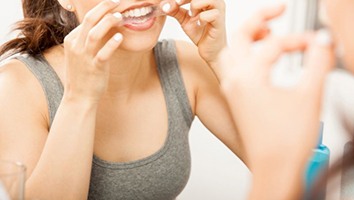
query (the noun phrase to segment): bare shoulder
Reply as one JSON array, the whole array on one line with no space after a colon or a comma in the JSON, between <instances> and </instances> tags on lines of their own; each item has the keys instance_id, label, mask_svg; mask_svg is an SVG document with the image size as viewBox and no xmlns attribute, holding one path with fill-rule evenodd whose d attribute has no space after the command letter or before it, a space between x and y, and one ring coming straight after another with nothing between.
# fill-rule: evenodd
<instances>
[{"instance_id":1,"label":"bare shoulder","mask_svg":"<svg viewBox=\"0 0 354 200\"><path fill-rule=\"evenodd\" d=\"M15 79L12 81L20 81L22 77L19 75L23 74L25 67L23 63L16 59L7 59L9 60L2 61L0 65L0 80L3 81L9 81L13 79Z\"/></svg>"},{"instance_id":2,"label":"bare shoulder","mask_svg":"<svg viewBox=\"0 0 354 200\"><path fill-rule=\"evenodd\" d=\"M4 61L0 64L0 85L1 91L0 96L3 96L5 92L13 91L10 93L19 93L14 91L22 91L24 92L28 90L28 89L32 90L30 86L33 85L34 81L34 77L31 77L31 75L25 64L20 61L16 59L12 59Z\"/></svg>"},{"instance_id":3,"label":"bare shoulder","mask_svg":"<svg viewBox=\"0 0 354 200\"><path fill-rule=\"evenodd\" d=\"M43 120L49 115L45 115L46 103L44 93L41 88L41 86L37 79L36 79L25 65L25 64L16 59L12 59L4 61L0 64L0 101L1 109L3 114L20 115L26 116L26 114L31 115L34 117L40 113ZM36 115L32 114L37 113Z\"/></svg>"},{"instance_id":4,"label":"bare shoulder","mask_svg":"<svg viewBox=\"0 0 354 200\"><path fill-rule=\"evenodd\" d=\"M21 61L15 60L3 61L0 65L0 151L0 159L17 160L23 162L27 167L28 174L30 174L38 160L48 134L48 115L46 99L38 81Z\"/></svg>"},{"instance_id":5,"label":"bare shoulder","mask_svg":"<svg viewBox=\"0 0 354 200\"><path fill-rule=\"evenodd\" d=\"M177 53L180 64L189 64L186 66L195 67L203 67L207 66L207 65L204 60L200 57L198 50L198 48L192 43L185 41L178 40L180 41L176 41L175 40Z\"/></svg>"}]
</instances>

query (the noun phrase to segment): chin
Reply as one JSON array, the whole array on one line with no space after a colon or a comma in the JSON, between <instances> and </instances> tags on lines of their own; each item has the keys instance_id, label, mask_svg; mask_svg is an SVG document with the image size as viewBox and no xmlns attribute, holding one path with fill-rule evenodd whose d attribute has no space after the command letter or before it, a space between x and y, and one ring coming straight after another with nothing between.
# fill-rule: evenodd
<instances>
[{"instance_id":1,"label":"chin","mask_svg":"<svg viewBox=\"0 0 354 200\"><path fill-rule=\"evenodd\" d=\"M155 36L147 36L133 37L129 36L125 37L124 38L121 45L120 45L119 49L126 51L137 52L142 52L149 51L153 49L157 43L159 38L159 35Z\"/></svg>"}]
</instances>

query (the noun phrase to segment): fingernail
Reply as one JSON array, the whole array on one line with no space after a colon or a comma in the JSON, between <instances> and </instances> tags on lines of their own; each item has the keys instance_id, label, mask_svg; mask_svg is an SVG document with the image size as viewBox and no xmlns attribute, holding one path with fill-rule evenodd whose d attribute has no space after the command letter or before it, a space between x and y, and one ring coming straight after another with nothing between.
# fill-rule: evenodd
<instances>
[{"instance_id":1,"label":"fingernail","mask_svg":"<svg viewBox=\"0 0 354 200\"><path fill-rule=\"evenodd\" d=\"M119 12L115 12L113 15L114 17L118 19L122 19L122 14Z\"/></svg>"},{"instance_id":2,"label":"fingernail","mask_svg":"<svg viewBox=\"0 0 354 200\"><path fill-rule=\"evenodd\" d=\"M179 5L183 4L182 3L182 0L175 0L175 2Z\"/></svg>"},{"instance_id":3,"label":"fingernail","mask_svg":"<svg viewBox=\"0 0 354 200\"><path fill-rule=\"evenodd\" d=\"M170 11L171 7L172 6L168 3L167 3L162 6L162 10L166 13L168 13Z\"/></svg>"},{"instance_id":4,"label":"fingernail","mask_svg":"<svg viewBox=\"0 0 354 200\"><path fill-rule=\"evenodd\" d=\"M188 13L188 14L191 18L193 14L191 10L189 10Z\"/></svg>"},{"instance_id":5,"label":"fingernail","mask_svg":"<svg viewBox=\"0 0 354 200\"><path fill-rule=\"evenodd\" d=\"M120 33L116 33L114 36L114 40L118 42L122 40L122 34Z\"/></svg>"},{"instance_id":6,"label":"fingernail","mask_svg":"<svg viewBox=\"0 0 354 200\"><path fill-rule=\"evenodd\" d=\"M110 0L115 3L119 3L121 1L119 0Z\"/></svg>"},{"instance_id":7,"label":"fingernail","mask_svg":"<svg viewBox=\"0 0 354 200\"><path fill-rule=\"evenodd\" d=\"M323 46L329 46L333 44L333 39L331 34L330 31L329 31L325 29L322 29L318 31L315 38L315 42L320 45Z\"/></svg>"}]
</instances>

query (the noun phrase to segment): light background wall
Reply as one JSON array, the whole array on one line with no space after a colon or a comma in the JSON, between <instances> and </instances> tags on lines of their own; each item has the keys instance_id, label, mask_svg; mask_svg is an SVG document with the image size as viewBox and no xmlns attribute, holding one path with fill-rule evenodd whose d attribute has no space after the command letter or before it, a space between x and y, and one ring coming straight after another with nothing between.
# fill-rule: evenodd
<instances>
[{"instance_id":1,"label":"light background wall","mask_svg":"<svg viewBox=\"0 0 354 200\"><path fill-rule=\"evenodd\" d=\"M178 199L183 200L220 200L229 200L234 199L241 200L246 198L251 182L251 176L244 164L221 143L202 125L200 121L196 118L190 133L190 139L192 154L192 173L188 184ZM276 34L283 34L289 31L292 27L301 25L301 21L295 23L292 14L291 4L295 1L287 0L225 0L227 7L227 30L229 35L248 17L262 6L269 5L279 2L286 2L291 5L289 10L279 19L275 21L272 25ZM0 6L0 44L13 37L13 34L8 34L12 24L16 21L22 18L21 4L21 0L11 0L7 1L1 1ZM337 132L344 133L345 131L341 128L341 124L333 119L331 112L327 112L324 117L327 121L324 123L329 124L326 131L330 133L325 135L325 142L338 149L342 148L344 140L338 138ZM180 28L177 22L169 18L160 38L171 38L185 40L189 40ZM336 87L343 87L342 81L331 81L337 83L331 84L331 90L336 91ZM351 76L345 75L346 79L345 85L352 83L354 79ZM340 95L346 98L347 94L346 89L340 91ZM343 107L354 107L351 102L347 102ZM340 73L332 77L338 77L332 79L340 80L342 76ZM335 151L335 155L341 154L341 150ZM302 15L297 18L303 19ZM327 108L332 107L327 104Z\"/></svg>"}]
</instances>

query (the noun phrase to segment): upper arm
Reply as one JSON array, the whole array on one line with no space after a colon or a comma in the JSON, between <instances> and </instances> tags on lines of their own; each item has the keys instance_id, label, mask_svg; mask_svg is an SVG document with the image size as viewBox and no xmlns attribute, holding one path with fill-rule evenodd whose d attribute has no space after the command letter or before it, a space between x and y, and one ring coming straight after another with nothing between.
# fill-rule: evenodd
<instances>
[{"instance_id":1,"label":"upper arm","mask_svg":"<svg viewBox=\"0 0 354 200\"><path fill-rule=\"evenodd\" d=\"M245 158L241 139L238 134L236 126L225 98L222 93L220 87L219 82L212 70L202 58L200 58L197 48L191 44L183 42L177 42L177 51L183 76L187 86L191 88L189 92L192 100L195 113L208 130L209 130L243 161Z\"/></svg>"},{"instance_id":2,"label":"upper arm","mask_svg":"<svg viewBox=\"0 0 354 200\"><path fill-rule=\"evenodd\" d=\"M40 84L25 66L20 62L16 60L11 60L0 66L0 159L19 161L25 164L27 169L27 177L29 176L38 161L47 137L48 131L48 116L45 112L46 108L46 102Z\"/></svg>"}]
</instances>

